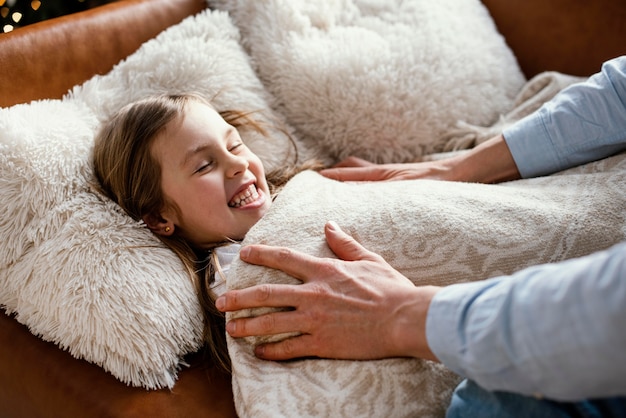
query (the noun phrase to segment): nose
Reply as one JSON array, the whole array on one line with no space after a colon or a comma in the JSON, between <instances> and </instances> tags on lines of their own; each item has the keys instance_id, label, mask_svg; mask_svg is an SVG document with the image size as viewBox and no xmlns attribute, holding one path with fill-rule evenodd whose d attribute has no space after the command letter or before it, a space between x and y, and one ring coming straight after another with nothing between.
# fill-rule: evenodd
<instances>
[{"instance_id":1,"label":"nose","mask_svg":"<svg viewBox=\"0 0 626 418\"><path fill-rule=\"evenodd\" d=\"M247 159L241 156L230 154L227 162L226 173L227 177L235 177L244 173L249 168L249 163Z\"/></svg>"}]
</instances>

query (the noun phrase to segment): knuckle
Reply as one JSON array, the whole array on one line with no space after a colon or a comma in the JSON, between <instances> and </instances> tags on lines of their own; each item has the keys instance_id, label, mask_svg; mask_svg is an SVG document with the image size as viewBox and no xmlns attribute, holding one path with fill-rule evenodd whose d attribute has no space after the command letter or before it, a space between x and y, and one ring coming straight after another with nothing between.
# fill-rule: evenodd
<instances>
[{"instance_id":1,"label":"knuckle","mask_svg":"<svg viewBox=\"0 0 626 418\"><path fill-rule=\"evenodd\" d=\"M285 340L284 340L281 345L281 350L283 355L287 357L293 357L297 355L297 348L295 342L295 338L290 338Z\"/></svg>"},{"instance_id":2,"label":"knuckle","mask_svg":"<svg viewBox=\"0 0 626 418\"><path fill-rule=\"evenodd\" d=\"M335 277L339 274L340 268L337 260L331 259L324 263L319 266L319 273L322 277L331 278Z\"/></svg>"},{"instance_id":3,"label":"knuckle","mask_svg":"<svg viewBox=\"0 0 626 418\"><path fill-rule=\"evenodd\" d=\"M324 283L311 283L308 289L313 298L317 297L324 298L330 293L330 291L325 283Z\"/></svg>"},{"instance_id":4,"label":"knuckle","mask_svg":"<svg viewBox=\"0 0 626 418\"><path fill-rule=\"evenodd\" d=\"M255 297L257 301L262 302L266 301L270 298L272 291L272 287L268 284L263 284L258 287L256 292L255 293Z\"/></svg>"},{"instance_id":5,"label":"knuckle","mask_svg":"<svg viewBox=\"0 0 626 418\"><path fill-rule=\"evenodd\" d=\"M272 314L268 314L260 317L258 317L259 322L259 326L261 333L266 334L270 334L274 330L275 324L274 316Z\"/></svg>"},{"instance_id":6,"label":"knuckle","mask_svg":"<svg viewBox=\"0 0 626 418\"><path fill-rule=\"evenodd\" d=\"M291 249L282 247L284 248L279 248L277 251L276 256L279 262L282 261L286 261L290 260L293 256L293 252Z\"/></svg>"},{"instance_id":7,"label":"knuckle","mask_svg":"<svg viewBox=\"0 0 626 418\"><path fill-rule=\"evenodd\" d=\"M308 330L312 335L316 335L319 330L319 328L333 319L331 314L327 311L323 309L313 309L306 313L306 321L309 325Z\"/></svg>"}]
</instances>

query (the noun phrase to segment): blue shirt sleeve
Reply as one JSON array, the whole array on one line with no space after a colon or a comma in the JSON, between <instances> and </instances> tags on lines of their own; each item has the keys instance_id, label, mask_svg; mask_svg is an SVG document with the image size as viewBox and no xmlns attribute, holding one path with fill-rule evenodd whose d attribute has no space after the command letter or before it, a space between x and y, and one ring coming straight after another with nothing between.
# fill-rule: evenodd
<instances>
[{"instance_id":1,"label":"blue shirt sleeve","mask_svg":"<svg viewBox=\"0 0 626 418\"><path fill-rule=\"evenodd\" d=\"M591 77L585 82L573 85L565 89L535 112L504 131L503 135L520 173L523 178L542 176L582 164L604 158L626 149L626 55L607 62L603 65L601 72Z\"/></svg>"},{"instance_id":2,"label":"blue shirt sleeve","mask_svg":"<svg viewBox=\"0 0 626 418\"><path fill-rule=\"evenodd\" d=\"M449 368L489 390L500 390L570 401L626 394L626 242L605 251L581 258L529 268L512 275L476 282L448 286L438 293L431 303L427 317L426 334L431 350ZM536 112L505 131L504 136L522 177L540 176L606 157L626 149L626 56L604 63L602 71L585 82L569 87Z\"/></svg>"},{"instance_id":3,"label":"blue shirt sleeve","mask_svg":"<svg viewBox=\"0 0 626 418\"><path fill-rule=\"evenodd\" d=\"M585 257L554 264L547 264L523 270L513 275L477 282L452 285L439 292L432 301L427 318L426 333L431 349L441 362L460 375L473 380L488 390L500 390L532 395L540 395L559 400L577 400L626 394L626 243L621 243L608 250Z\"/></svg>"}]
</instances>

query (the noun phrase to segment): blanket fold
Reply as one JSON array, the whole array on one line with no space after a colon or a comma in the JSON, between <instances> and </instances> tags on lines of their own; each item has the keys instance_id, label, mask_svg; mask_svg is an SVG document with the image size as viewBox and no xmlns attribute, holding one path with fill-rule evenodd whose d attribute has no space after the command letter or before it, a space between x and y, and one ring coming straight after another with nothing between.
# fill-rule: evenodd
<instances>
[{"instance_id":1,"label":"blanket fold","mask_svg":"<svg viewBox=\"0 0 626 418\"><path fill-rule=\"evenodd\" d=\"M501 133L504 129L534 112L551 99L562 90L572 84L584 81L586 78L574 76L552 71L546 71L537 75L524 84L516 98L510 111L500 117L498 121L490 126L480 126L462 121L458 122L456 126L446 131L438 142L444 144L441 152L446 152L469 149Z\"/></svg>"}]
</instances>

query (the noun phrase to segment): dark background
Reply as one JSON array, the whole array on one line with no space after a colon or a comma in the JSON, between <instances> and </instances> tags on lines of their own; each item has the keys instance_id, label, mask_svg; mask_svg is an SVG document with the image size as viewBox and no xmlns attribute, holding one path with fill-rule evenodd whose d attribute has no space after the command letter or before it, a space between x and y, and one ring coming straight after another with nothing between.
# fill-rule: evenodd
<instances>
[{"instance_id":1,"label":"dark background","mask_svg":"<svg viewBox=\"0 0 626 418\"><path fill-rule=\"evenodd\" d=\"M114 1L115 0L0 0L0 36L5 33L36 22L68 14L82 11Z\"/></svg>"}]
</instances>

